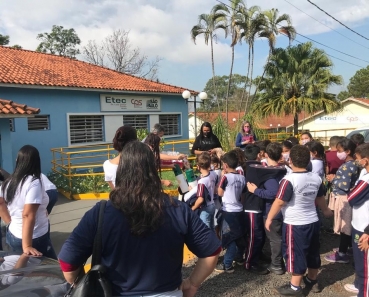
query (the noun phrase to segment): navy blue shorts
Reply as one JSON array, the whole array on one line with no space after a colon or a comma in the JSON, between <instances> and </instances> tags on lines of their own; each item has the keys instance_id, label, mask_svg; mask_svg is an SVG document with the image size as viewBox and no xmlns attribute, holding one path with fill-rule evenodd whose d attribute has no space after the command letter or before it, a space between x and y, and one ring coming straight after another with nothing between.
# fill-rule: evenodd
<instances>
[{"instance_id":1,"label":"navy blue shorts","mask_svg":"<svg viewBox=\"0 0 369 297\"><path fill-rule=\"evenodd\" d=\"M283 223L282 232L283 245L282 249L287 272L302 275L306 273L307 268L316 269L320 268L321 264L320 253L320 241L319 237L320 231L320 222L318 221L314 223L306 225L291 225Z\"/></svg>"}]
</instances>

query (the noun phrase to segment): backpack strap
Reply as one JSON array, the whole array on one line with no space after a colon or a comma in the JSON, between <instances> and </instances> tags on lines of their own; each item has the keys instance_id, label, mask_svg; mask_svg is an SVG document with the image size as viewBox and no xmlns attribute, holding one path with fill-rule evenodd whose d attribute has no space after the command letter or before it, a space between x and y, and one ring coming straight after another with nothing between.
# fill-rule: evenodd
<instances>
[{"instance_id":1,"label":"backpack strap","mask_svg":"<svg viewBox=\"0 0 369 297\"><path fill-rule=\"evenodd\" d=\"M100 203L99 215L98 220L98 225L96 234L94 240L93 250L92 257L91 267L101 264L102 244L102 237L103 221L105 209L107 202L106 200L102 200Z\"/></svg>"}]
</instances>

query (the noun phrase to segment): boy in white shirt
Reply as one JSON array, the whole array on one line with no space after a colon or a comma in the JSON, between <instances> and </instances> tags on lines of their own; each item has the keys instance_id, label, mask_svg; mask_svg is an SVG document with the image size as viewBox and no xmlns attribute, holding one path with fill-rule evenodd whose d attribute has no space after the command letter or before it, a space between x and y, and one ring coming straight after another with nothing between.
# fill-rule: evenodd
<instances>
[{"instance_id":1,"label":"boy in white shirt","mask_svg":"<svg viewBox=\"0 0 369 297\"><path fill-rule=\"evenodd\" d=\"M246 181L244 176L237 173L236 169L238 162L237 153L232 151L225 154L222 158L223 175L218 187L218 195L222 197L222 212L220 222L221 227L222 247L227 250L224 256L224 263L217 266L215 270L221 272L234 273L233 262L235 258L238 250L244 251L246 243L245 238L246 230L244 222L244 216L242 199L244 194L246 191Z\"/></svg>"}]
</instances>

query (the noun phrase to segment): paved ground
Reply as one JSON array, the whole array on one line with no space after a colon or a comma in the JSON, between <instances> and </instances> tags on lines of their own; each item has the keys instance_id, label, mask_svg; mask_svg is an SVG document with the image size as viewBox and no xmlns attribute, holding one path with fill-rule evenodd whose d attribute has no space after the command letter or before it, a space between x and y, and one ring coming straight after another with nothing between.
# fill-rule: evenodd
<instances>
[{"instance_id":1,"label":"paved ground","mask_svg":"<svg viewBox=\"0 0 369 297\"><path fill-rule=\"evenodd\" d=\"M273 275L259 276L251 274L246 271L241 267L236 267L235 274L215 273L207 280L199 291L197 296L202 297L244 296L257 297L270 296L268 297L279 296L273 292L273 288L288 282L289 278L288 274L281 276ZM63 243L77 224L84 213L96 204L97 200L87 200L71 201L60 195L59 199L50 216L51 226L51 237L55 250L58 253ZM324 289L320 294L315 294L306 292L309 297L347 297L355 295L346 292L343 288L343 285L353 281L354 270L352 263L348 264L333 264L322 260L322 267L319 275L319 279ZM323 233L321 238L322 244L321 250L322 256L330 252L333 248L338 246L339 237ZM184 276L188 275L193 269L193 261L187 264L183 269Z\"/></svg>"}]
</instances>

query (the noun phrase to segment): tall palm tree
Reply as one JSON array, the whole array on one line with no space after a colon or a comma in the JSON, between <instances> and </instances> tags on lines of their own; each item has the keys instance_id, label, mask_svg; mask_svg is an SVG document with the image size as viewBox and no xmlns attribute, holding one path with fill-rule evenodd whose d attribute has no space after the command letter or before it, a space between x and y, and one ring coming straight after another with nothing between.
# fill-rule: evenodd
<instances>
[{"instance_id":1,"label":"tall palm tree","mask_svg":"<svg viewBox=\"0 0 369 297\"><path fill-rule=\"evenodd\" d=\"M260 84L261 94L261 98L253 106L253 110L263 117L266 117L273 114L284 115L292 114L294 117L294 130L295 136L298 132L298 114L304 111L310 114L322 110L326 112L331 112L341 107L340 103L333 94L329 94L327 91L330 86L335 85L342 84L342 77L333 74L331 70L333 66L332 62L324 51L320 49L314 48L311 42L306 43L284 49L279 48L274 50L266 67L265 73L266 77L262 79Z\"/></svg>"},{"instance_id":2,"label":"tall palm tree","mask_svg":"<svg viewBox=\"0 0 369 297\"><path fill-rule=\"evenodd\" d=\"M236 29L236 22L240 19L240 15L241 9L246 7L243 0L235 0L231 1L230 5L220 4L215 5L212 10L212 14L219 16L228 20L228 28L231 34L231 47L232 51L231 56L231 64L226 95L225 101L226 113L226 123L228 126L228 102L230 91L233 71L234 61L234 47L239 39L240 31Z\"/></svg>"},{"instance_id":3,"label":"tall palm tree","mask_svg":"<svg viewBox=\"0 0 369 297\"><path fill-rule=\"evenodd\" d=\"M227 21L223 15L219 14L214 14L200 14L198 20L198 24L193 27L190 32L192 40L196 45L196 38L200 35L204 34L205 43L207 46L210 40L211 54L211 58L213 79L213 83L214 93L216 97L216 101L218 106L218 110L220 113L219 99L217 95L215 80L214 54L213 43L217 41L216 31L220 29L224 31L226 37L228 32Z\"/></svg>"},{"instance_id":4,"label":"tall palm tree","mask_svg":"<svg viewBox=\"0 0 369 297\"><path fill-rule=\"evenodd\" d=\"M264 23L263 28L260 33L258 37L267 38L269 45L269 52L268 59L266 65L268 65L271 56L275 48L277 36L280 34L282 34L288 37L290 45L293 40L295 39L296 35L296 31L292 23L290 16L286 14L279 15L279 10L274 8L273 9L267 10L262 12L262 16L264 17ZM259 83L256 87L253 98L255 98L257 92L259 88ZM265 65L263 73L259 82L261 82L266 70L266 66ZM247 108L248 106L244 107Z\"/></svg>"}]
</instances>

